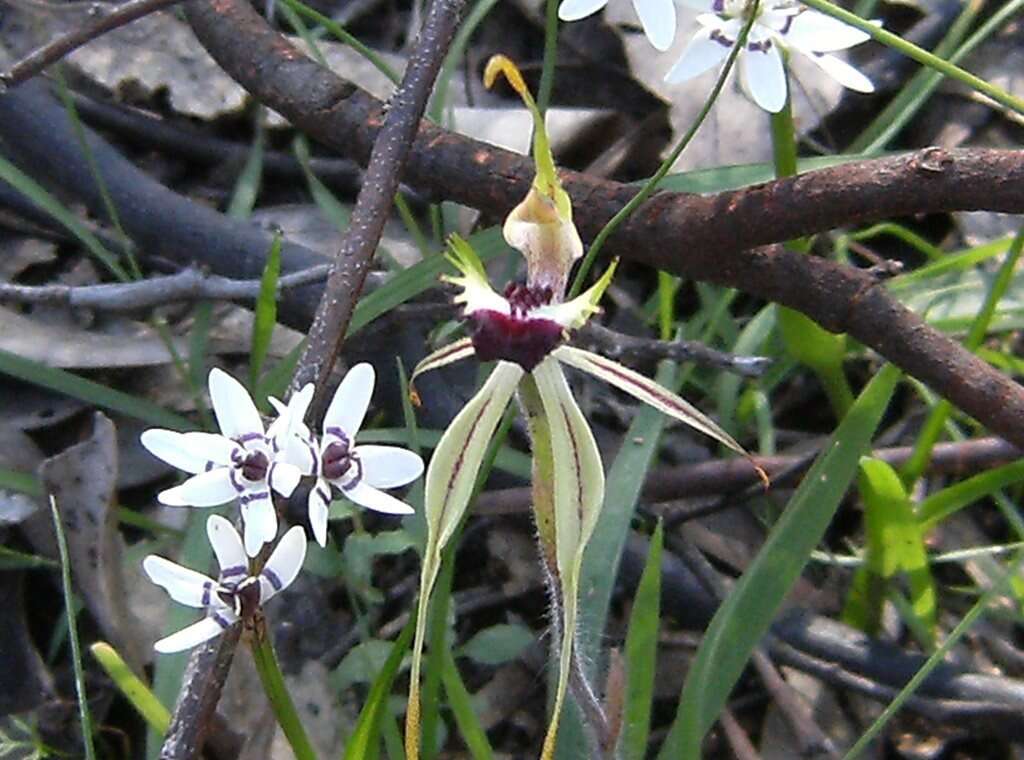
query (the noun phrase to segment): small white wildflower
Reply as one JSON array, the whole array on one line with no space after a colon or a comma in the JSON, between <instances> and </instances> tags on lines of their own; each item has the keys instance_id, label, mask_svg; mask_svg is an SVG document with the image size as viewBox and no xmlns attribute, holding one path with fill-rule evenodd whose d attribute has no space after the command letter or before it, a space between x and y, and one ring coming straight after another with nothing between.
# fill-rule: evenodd
<instances>
[{"instance_id":1,"label":"small white wildflower","mask_svg":"<svg viewBox=\"0 0 1024 760\"><path fill-rule=\"evenodd\" d=\"M633 5L647 38L656 49L663 52L669 49L673 41L676 27L676 13L674 0L633 0ZM562 0L558 13L560 19L564 21L574 21L590 16L606 6L609 0Z\"/></svg>"}]
</instances>

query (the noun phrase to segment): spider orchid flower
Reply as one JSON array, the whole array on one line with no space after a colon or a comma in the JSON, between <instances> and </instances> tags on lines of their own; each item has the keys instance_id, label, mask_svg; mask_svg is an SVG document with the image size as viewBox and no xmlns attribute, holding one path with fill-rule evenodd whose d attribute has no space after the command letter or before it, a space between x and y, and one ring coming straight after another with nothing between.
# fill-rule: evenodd
<instances>
[{"instance_id":1,"label":"spider orchid flower","mask_svg":"<svg viewBox=\"0 0 1024 760\"><path fill-rule=\"evenodd\" d=\"M266 431L258 410L244 386L224 371L214 368L209 374L209 392L221 434L198 432L181 433L163 429L148 429L141 435L141 442L152 454L172 465L193 475L180 485L163 491L157 497L161 503L173 506L209 507L238 500L244 524L245 548L249 556L255 556L263 545L277 537L278 525L271 490L287 498L292 494L302 476L301 470L281 455L294 424L291 419L301 419L312 398L313 388L311 384L295 394L281 417Z\"/></svg>"},{"instance_id":2,"label":"spider orchid flower","mask_svg":"<svg viewBox=\"0 0 1024 760\"><path fill-rule=\"evenodd\" d=\"M614 277L614 262L590 289L570 301L562 300L571 264L582 255L582 244L572 222L570 199L557 178L542 119L515 66L501 55L490 61L484 75L489 87L499 72L506 76L535 117L534 156L537 174L525 200L511 212L503 228L505 240L524 255L527 265L526 284L512 284L501 295L490 286L480 260L467 242L453 235L448 258L460 275L443 278L462 289L454 301L461 305L471 335L436 351L417 364L410 382L423 373L472 356L498 363L483 386L452 421L436 446L425 477L425 509L428 532L421 573L421 588L406 725L406 755L413 760L418 757L419 709L419 664L425 631L426 605L440 565L440 555L465 513L489 442L517 390L529 422L533 452L533 505L544 564L552 578L562 633L560 675L553 718L545 742L542 760L553 757L560 708L564 701L575 633L578 588L583 552L596 525L604 497L605 478L600 453L587 420L576 403L563 372L562 364L583 370L744 454L743 449L723 430L682 398L642 375L600 355L567 345L570 335L598 311L598 301Z\"/></svg>"},{"instance_id":3,"label":"spider orchid flower","mask_svg":"<svg viewBox=\"0 0 1024 760\"><path fill-rule=\"evenodd\" d=\"M673 41L676 27L676 14L674 0L633 0L633 5L648 41L658 50L663 52L669 49ZM602 9L608 4L608 0L562 0L558 10L559 19L569 22L587 17Z\"/></svg>"},{"instance_id":4,"label":"spider orchid flower","mask_svg":"<svg viewBox=\"0 0 1024 760\"><path fill-rule=\"evenodd\" d=\"M308 498L309 519L315 538L321 547L326 545L328 512L333 487L340 491L344 496L362 507L387 514L401 515L413 513L412 507L382 490L404 486L420 476L424 468L423 460L413 452L399 447L376 445L355 445L355 439L367 412L375 383L375 373L371 364L361 363L351 368L340 384L324 416L321 439L317 440L305 424L276 400L271 401L281 412L280 418L292 424L289 446L285 459L299 467L302 473L317 478Z\"/></svg>"},{"instance_id":5,"label":"spider orchid flower","mask_svg":"<svg viewBox=\"0 0 1024 760\"><path fill-rule=\"evenodd\" d=\"M283 536L258 574L250 574L248 557L241 538L231 523L223 517L212 515L207 522L207 534L221 570L216 580L156 555L148 555L143 562L144 571L153 582L164 588L175 602L207 611L204 618L156 642L154 647L157 652L168 653L186 650L218 635L240 621L250 621L263 604L294 581L304 561L307 541L302 527L293 527Z\"/></svg>"},{"instance_id":6,"label":"spider orchid flower","mask_svg":"<svg viewBox=\"0 0 1024 760\"><path fill-rule=\"evenodd\" d=\"M867 33L819 12L811 10L791 0L763 0L755 6L750 0L686 0L686 4L702 12L696 19L701 27L665 78L669 82L684 82L707 71L725 59L753 11L756 15L738 59L741 85L746 94L761 108L772 113L782 111L788 95L785 59L790 52L800 53L846 88L865 93L874 92L873 83L859 71L833 54L871 39Z\"/></svg>"}]
</instances>

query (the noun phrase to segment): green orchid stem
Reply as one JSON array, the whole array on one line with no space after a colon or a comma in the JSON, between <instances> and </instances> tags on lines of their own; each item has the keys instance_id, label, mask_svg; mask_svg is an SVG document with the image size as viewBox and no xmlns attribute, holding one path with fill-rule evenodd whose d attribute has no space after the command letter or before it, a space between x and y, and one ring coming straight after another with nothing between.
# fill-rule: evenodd
<instances>
[{"instance_id":1,"label":"green orchid stem","mask_svg":"<svg viewBox=\"0 0 1024 760\"><path fill-rule=\"evenodd\" d=\"M307 735L284 682L284 678L275 656L264 621L260 623L256 635L252 637L251 649L254 663L276 718L297 760L317 760L317 755Z\"/></svg>"},{"instance_id":2,"label":"green orchid stem","mask_svg":"<svg viewBox=\"0 0 1024 760\"><path fill-rule=\"evenodd\" d=\"M571 300L581 292L587 276L605 242L623 221L657 190L658 186L675 164L682 152L692 140L703 123L720 94L740 52L745 45L748 34L757 16L757 7L760 0L753 0L753 5L736 42L728 54L715 84L694 121L669 155L661 164L656 172L630 200L609 221L598 233L580 264L565 300Z\"/></svg>"},{"instance_id":3,"label":"green orchid stem","mask_svg":"<svg viewBox=\"0 0 1024 760\"><path fill-rule=\"evenodd\" d=\"M537 107L542 115L546 112L550 104L554 81L554 75L557 61L558 19L558 7L561 0L546 0L545 13L545 35L541 76L537 94Z\"/></svg>"},{"instance_id":4,"label":"green orchid stem","mask_svg":"<svg viewBox=\"0 0 1024 760\"><path fill-rule=\"evenodd\" d=\"M802 313L783 307L778 314L783 340L790 355L813 370L822 384L837 419L842 419L854 401L854 396L843 370L843 360L845 352L845 338L827 331ZM791 99L787 98L786 104L780 112L772 114L770 119L774 161L776 176L780 178L795 175L797 171L797 148L795 128L792 114ZM811 246L809 237L786 242L787 247L802 253L809 253Z\"/></svg>"},{"instance_id":5,"label":"green orchid stem","mask_svg":"<svg viewBox=\"0 0 1024 760\"><path fill-rule=\"evenodd\" d=\"M1024 101L949 62L858 16L826 0L802 0L806 5L863 31L879 42L922 64L942 73L989 97L998 103L1024 116Z\"/></svg>"},{"instance_id":6,"label":"green orchid stem","mask_svg":"<svg viewBox=\"0 0 1024 760\"><path fill-rule=\"evenodd\" d=\"M964 347L972 352L976 352L983 342L1000 301L1005 294L1011 283L1024 246L1024 227L1022 227L1014 238L980 311L975 318L964 341ZM903 467L900 475L909 492L924 471L930 461L931 453L941 434L952 410L952 405L944 399L934 405L918 436L911 456Z\"/></svg>"}]
</instances>

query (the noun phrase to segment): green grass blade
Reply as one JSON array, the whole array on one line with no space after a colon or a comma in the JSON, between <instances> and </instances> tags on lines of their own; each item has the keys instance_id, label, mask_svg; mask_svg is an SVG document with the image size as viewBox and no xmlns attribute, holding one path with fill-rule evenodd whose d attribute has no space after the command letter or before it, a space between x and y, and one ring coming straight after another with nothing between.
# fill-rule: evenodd
<instances>
[{"instance_id":1,"label":"green grass blade","mask_svg":"<svg viewBox=\"0 0 1024 760\"><path fill-rule=\"evenodd\" d=\"M90 647L90 651L123 695L146 721L149 726L161 734L165 735L170 723L170 714L167 708L157 700L146 684L139 679L111 645L105 642L97 642Z\"/></svg>"},{"instance_id":2,"label":"green grass blade","mask_svg":"<svg viewBox=\"0 0 1024 760\"><path fill-rule=\"evenodd\" d=\"M269 637L265 629L262 636L254 637L251 643L251 650L254 664L258 673L264 690L278 723L287 740L296 760L317 760L317 755L310 741L289 693L279 666Z\"/></svg>"},{"instance_id":3,"label":"green grass blade","mask_svg":"<svg viewBox=\"0 0 1024 760\"><path fill-rule=\"evenodd\" d=\"M254 117L255 132L250 150L245 163L236 181L226 213L230 217L236 219L246 219L250 217L256 203L261 186L263 171L263 161L265 150L265 137L262 119L264 111L262 107L257 107Z\"/></svg>"},{"instance_id":4,"label":"green grass blade","mask_svg":"<svg viewBox=\"0 0 1024 760\"><path fill-rule=\"evenodd\" d=\"M355 729L347 742L342 756L344 760L375 760L379 753L379 744L381 720L388 719L388 703L392 685L410 645L415 628L415 617L412 616L395 642L388 657L376 678L368 694L361 711Z\"/></svg>"},{"instance_id":5,"label":"green grass blade","mask_svg":"<svg viewBox=\"0 0 1024 760\"><path fill-rule=\"evenodd\" d=\"M677 714L659 755L660 760L699 759L701 741L715 719L744 668L752 651L768 628L779 606L797 579L856 475L860 458L870 445L872 437L900 377L899 369L887 364L865 388L805 477L752 563L712 619L684 684Z\"/></svg>"},{"instance_id":6,"label":"green grass blade","mask_svg":"<svg viewBox=\"0 0 1024 760\"><path fill-rule=\"evenodd\" d=\"M443 662L441 674L446 696L461 735L474 760L492 760L494 754L484 730L477 717L472 698L459 674L454 657L450 649L445 648L442 654Z\"/></svg>"},{"instance_id":7,"label":"green grass blade","mask_svg":"<svg viewBox=\"0 0 1024 760\"><path fill-rule=\"evenodd\" d=\"M249 364L251 389L257 389L277 319L277 287L281 265L281 235L275 235L262 275L259 294L255 307Z\"/></svg>"},{"instance_id":8,"label":"green grass blade","mask_svg":"<svg viewBox=\"0 0 1024 760\"><path fill-rule=\"evenodd\" d=\"M663 191L698 193L716 193L740 188L769 181L776 177L773 163L756 163L716 167L672 174L665 177L658 186ZM797 163L798 173L816 170L881 157L883 153L859 154L848 153L841 155L800 158Z\"/></svg>"},{"instance_id":9,"label":"green grass blade","mask_svg":"<svg viewBox=\"0 0 1024 760\"><path fill-rule=\"evenodd\" d=\"M634 597L625 644L627 681L621 751L625 760L642 760L646 757L654 692L659 625L660 621L661 565L663 530L660 521L651 539L647 561Z\"/></svg>"},{"instance_id":10,"label":"green grass blade","mask_svg":"<svg viewBox=\"0 0 1024 760\"><path fill-rule=\"evenodd\" d=\"M66 538L55 498L50 494L51 513L56 535L61 566L63 594L73 666L81 729L86 760L95 760L96 756L93 741L93 726L85 686L85 679L75 613L69 554Z\"/></svg>"},{"instance_id":11,"label":"green grass blade","mask_svg":"<svg viewBox=\"0 0 1024 760\"><path fill-rule=\"evenodd\" d=\"M130 279L115 257L78 218L38 183L2 156L0 156L0 179L6 182L28 198L63 226L119 280L123 282Z\"/></svg>"},{"instance_id":12,"label":"green grass blade","mask_svg":"<svg viewBox=\"0 0 1024 760\"><path fill-rule=\"evenodd\" d=\"M50 569L59 568L59 563L45 557L29 554L0 545L0 570L12 570L45 568Z\"/></svg>"},{"instance_id":13,"label":"green grass blade","mask_svg":"<svg viewBox=\"0 0 1024 760\"><path fill-rule=\"evenodd\" d=\"M979 474L936 492L918 504L917 514L923 531L931 530L940 522L959 510L1006 487L1024 480L1024 459Z\"/></svg>"},{"instance_id":14,"label":"green grass blade","mask_svg":"<svg viewBox=\"0 0 1024 760\"><path fill-rule=\"evenodd\" d=\"M190 421L151 402L116 390L58 368L50 367L5 351L0 350L0 373L8 375L33 384L154 425L175 430L185 430L195 427Z\"/></svg>"}]
</instances>

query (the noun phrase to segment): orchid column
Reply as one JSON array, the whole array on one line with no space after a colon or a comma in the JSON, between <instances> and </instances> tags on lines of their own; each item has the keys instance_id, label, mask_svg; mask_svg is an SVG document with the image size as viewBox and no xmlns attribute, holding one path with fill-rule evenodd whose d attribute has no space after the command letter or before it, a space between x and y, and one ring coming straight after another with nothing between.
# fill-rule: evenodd
<instances>
[{"instance_id":1,"label":"orchid column","mask_svg":"<svg viewBox=\"0 0 1024 760\"><path fill-rule=\"evenodd\" d=\"M589 290L567 302L562 299L570 270L584 249L572 220L572 203L558 179L541 115L514 64L502 55L490 60L484 76L488 87L503 73L535 118L533 145L536 175L526 198L508 215L502 231L507 242L523 254L527 264L526 284L510 284L501 295L492 289L478 257L466 241L453 236L448 258L461 275L444 278L463 289L455 300L462 305L471 335L437 351L419 363L412 376L473 356L498 363L483 387L450 424L438 444L426 473L425 506L428 535L424 552L405 736L407 758L418 759L420 726L419 675L429 599L438 574L442 550L455 532L469 504L487 445L516 391L528 420L533 452L532 493L542 564L550 585L556 634L560 639L559 676L552 718L545 739L542 759L553 757L560 716L568 686L576 629L578 584L583 553L597 522L604 499L604 473L599 451L587 421L574 399L561 367L563 363L587 372L742 453L740 445L692 405L653 381L605 357L566 344L571 334L599 309L597 305L614 274L614 263ZM585 698L594 694L584 682L580 695ZM595 697L590 703L600 711Z\"/></svg>"}]
</instances>

